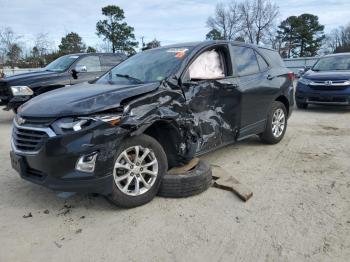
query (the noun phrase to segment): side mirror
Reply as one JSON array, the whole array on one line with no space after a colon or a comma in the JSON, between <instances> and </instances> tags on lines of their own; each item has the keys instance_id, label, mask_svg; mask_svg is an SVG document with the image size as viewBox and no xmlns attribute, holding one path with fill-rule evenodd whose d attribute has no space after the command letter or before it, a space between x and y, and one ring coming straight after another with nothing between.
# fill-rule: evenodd
<instances>
[{"instance_id":1,"label":"side mirror","mask_svg":"<svg viewBox=\"0 0 350 262\"><path fill-rule=\"evenodd\" d=\"M298 70L298 72L300 76L304 74L309 70L312 68L310 67L304 66L304 67Z\"/></svg>"},{"instance_id":2,"label":"side mirror","mask_svg":"<svg viewBox=\"0 0 350 262\"><path fill-rule=\"evenodd\" d=\"M87 67L84 65L77 65L75 68L75 70L77 73L86 72L87 72Z\"/></svg>"}]
</instances>

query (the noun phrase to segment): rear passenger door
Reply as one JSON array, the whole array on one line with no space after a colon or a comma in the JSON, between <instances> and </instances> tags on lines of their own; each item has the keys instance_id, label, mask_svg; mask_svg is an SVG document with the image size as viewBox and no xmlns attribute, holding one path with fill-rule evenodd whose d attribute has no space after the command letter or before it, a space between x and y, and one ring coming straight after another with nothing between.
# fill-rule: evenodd
<instances>
[{"instance_id":1,"label":"rear passenger door","mask_svg":"<svg viewBox=\"0 0 350 262\"><path fill-rule=\"evenodd\" d=\"M78 70L77 77L78 78L71 77L71 85L75 84L88 81L93 80L100 76L103 73L99 56L97 55L89 55L81 58L77 61L73 67L77 72Z\"/></svg>"},{"instance_id":2,"label":"rear passenger door","mask_svg":"<svg viewBox=\"0 0 350 262\"><path fill-rule=\"evenodd\" d=\"M240 127L239 138L243 138L252 134L256 134L264 131L267 114L267 108L269 105L271 99L269 95L269 86L267 82L267 73L269 66L263 57L252 48L246 46L232 45L231 46L232 57L233 63L236 67L236 72L238 76L239 88L241 95L241 108Z\"/></svg>"}]
</instances>

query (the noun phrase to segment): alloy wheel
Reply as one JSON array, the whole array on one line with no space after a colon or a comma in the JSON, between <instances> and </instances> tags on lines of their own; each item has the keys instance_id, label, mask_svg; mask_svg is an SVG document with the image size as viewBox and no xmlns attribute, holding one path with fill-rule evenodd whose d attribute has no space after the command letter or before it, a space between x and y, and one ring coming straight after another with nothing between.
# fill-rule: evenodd
<instances>
[{"instance_id":1,"label":"alloy wheel","mask_svg":"<svg viewBox=\"0 0 350 262\"><path fill-rule=\"evenodd\" d=\"M286 120L284 111L280 108L279 108L274 112L272 120L272 131L273 135L277 138L281 136L282 135L285 128Z\"/></svg>"},{"instance_id":2,"label":"alloy wheel","mask_svg":"<svg viewBox=\"0 0 350 262\"><path fill-rule=\"evenodd\" d=\"M155 182L158 174L158 162L153 150L149 148L136 145L126 149L118 156L114 166L113 173L114 181L117 186L124 194L132 196L137 196L145 193L151 189Z\"/></svg>"}]
</instances>

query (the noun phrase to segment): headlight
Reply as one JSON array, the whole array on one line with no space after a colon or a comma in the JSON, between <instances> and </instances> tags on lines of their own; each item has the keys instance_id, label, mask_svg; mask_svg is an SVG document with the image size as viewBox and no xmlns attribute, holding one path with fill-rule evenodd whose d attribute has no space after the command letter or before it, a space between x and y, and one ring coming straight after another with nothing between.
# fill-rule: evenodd
<instances>
[{"instance_id":1,"label":"headlight","mask_svg":"<svg viewBox=\"0 0 350 262\"><path fill-rule=\"evenodd\" d=\"M53 123L53 128L54 128L56 132L59 131L58 133L63 133L71 131L79 131L87 127L94 122L102 121L103 122L108 123L114 126L118 125L120 123L121 117L120 115L93 115L95 116L83 117L69 117L60 119Z\"/></svg>"},{"instance_id":2,"label":"headlight","mask_svg":"<svg viewBox=\"0 0 350 262\"><path fill-rule=\"evenodd\" d=\"M298 82L305 85L309 85L312 81L306 78L302 77L301 77Z\"/></svg>"},{"instance_id":3,"label":"headlight","mask_svg":"<svg viewBox=\"0 0 350 262\"><path fill-rule=\"evenodd\" d=\"M32 89L27 86L11 86L11 89L13 96L22 96L33 95L33 93L34 93Z\"/></svg>"}]
</instances>

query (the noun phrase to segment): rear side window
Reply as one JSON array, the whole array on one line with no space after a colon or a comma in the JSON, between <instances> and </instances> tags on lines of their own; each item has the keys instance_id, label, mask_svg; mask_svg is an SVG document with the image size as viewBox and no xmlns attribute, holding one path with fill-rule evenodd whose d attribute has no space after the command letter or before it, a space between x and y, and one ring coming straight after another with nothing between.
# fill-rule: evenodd
<instances>
[{"instance_id":1,"label":"rear side window","mask_svg":"<svg viewBox=\"0 0 350 262\"><path fill-rule=\"evenodd\" d=\"M277 51L263 48L260 48L259 51L261 51L263 55L267 58L271 66L276 67L285 67L285 65L281 57Z\"/></svg>"},{"instance_id":2,"label":"rear side window","mask_svg":"<svg viewBox=\"0 0 350 262\"><path fill-rule=\"evenodd\" d=\"M101 62L102 70L108 70L113 67L120 63L123 60L122 57L116 56L110 56L104 55L100 57Z\"/></svg>"},{"instance_id":3,"label":"rear side window","mask_svg":"<svg viewBox=\"0 0 350 262\"><path fill-rule=\"evenodd\" d=\"M232 61L236 64L237 70L238 75L241 76L249 75L258 73L259 69L258 62L255 53L256 52L252 49L247 47L237 46L232 46L233 48L233 56Z\"/></svg>"},{"instance_id":4,"label":"rear side window","mask_svg":"<svg viewBox=\"0 0 350 262\"><path fill-rule=\"evenodd\" d=\"M77 62L76 67L84 67L86 68L86 72L97 72L102 71L101 68L100 60L98 56L86 56Z\"/></svg>"},{"instance_id":5,"label":"rear side window","mask_svg":"<svg viewBox=\"0 0 350 262\"><path fill-rule=\"evenodd\" d=\"M269 66L265 60L260 54L256 53L256 55L260 69L261 72L262 70L262 72L268 69Z\"/></svg>"}]
</instances>

